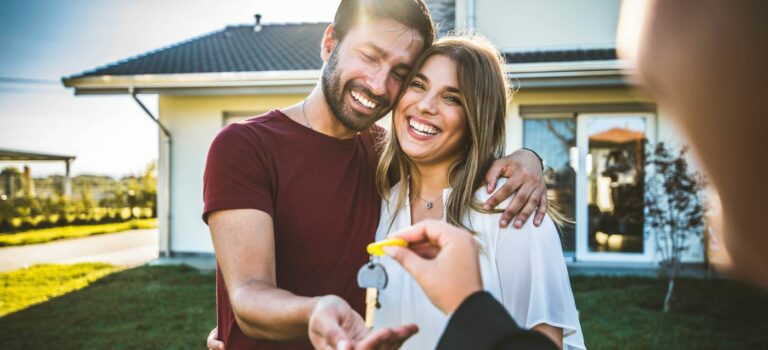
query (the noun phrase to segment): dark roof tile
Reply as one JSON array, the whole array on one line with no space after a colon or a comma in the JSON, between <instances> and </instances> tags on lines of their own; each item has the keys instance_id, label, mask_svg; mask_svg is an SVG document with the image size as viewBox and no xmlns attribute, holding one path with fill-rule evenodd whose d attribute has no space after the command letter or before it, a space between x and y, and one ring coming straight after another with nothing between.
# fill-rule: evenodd
<instances>
[{"instance_id":1,"label":"dark roof tile","mask_svg":"<svg viewBox=\"0 0 768 350\"><path fill-rule=\"evenodd\" d=\"M301 23L299 24L273 24L263 25L261 31L257 32L250 25L233 26L183 42L85 72L77 76L157 74L237 72L288 70L311 70L318 69L323 65L319 53L319 47L324 30L329 23Z\"/></svg>"}]
</instances>

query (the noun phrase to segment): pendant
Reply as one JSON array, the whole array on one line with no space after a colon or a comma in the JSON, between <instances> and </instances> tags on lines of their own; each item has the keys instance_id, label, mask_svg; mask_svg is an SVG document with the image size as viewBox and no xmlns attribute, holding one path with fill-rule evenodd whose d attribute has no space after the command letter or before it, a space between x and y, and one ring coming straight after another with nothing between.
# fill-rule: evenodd
<instances>
[{"instance_id":1,"label":"pendant","mask_svg":"<svg viewBox=\"0 0 768 350\"><path fill-rule=\"evenodd\" d=\"M428 209L432 209L433 205L433 203L431 202L426 202L426 208Z\"/></svg>"}]
</instances>

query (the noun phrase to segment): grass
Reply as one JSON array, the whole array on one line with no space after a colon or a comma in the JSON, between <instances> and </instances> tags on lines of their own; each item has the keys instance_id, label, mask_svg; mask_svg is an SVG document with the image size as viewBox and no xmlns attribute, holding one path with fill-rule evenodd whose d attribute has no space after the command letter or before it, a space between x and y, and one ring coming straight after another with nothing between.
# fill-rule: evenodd
<instances>
[{"instance_id":1,"label":"grass","mask_svg":"<svg viewBox=\"0 0 768 350\"><path fill-rule=\"evenodd\" d=\"M204 349L206 336L216 323L215 308L215 275L211 273L201 273L192 268L175 266L138 267L109 275L92 283L89 287L0 318L0 348L9 349Z\"/></svg>"},{"instance_id":2,"label":"grass","mask_svg":"<svg viewBox=\"0 0 768 350\"><path fill-rule=\"evenodd\" d=\"M121 270L118 268L107 264L95 263L83 263L72 265L60 265L52 264L38 265L28 268L4 273L0 273L0 317L26 308L32 305L44 302L48 300L86 287L93 282L109 274Z\"/></svg>"},{"instance_id":3,"label":"grass","mask_svg":"<svg viewBox=\"0 0 768 350\"><path fill-rule=\"evenodd\" d=\"M671 312L666 314L661 312L666 285L663 281L645 278L630 278L586 277L578 276L572 278L572 285L580 313L580 319L588 349L755 349L768 347L768 293L740 282L719 280L678 279Z\"/></svg>"},{"instance_id":4,"label":"grass","mask_svg":"<svg viewBox=\"0 0 768 350\"><path fill-rule=\"evenodd\" d=\"M58 240L84 237L94 235L119 232L122 231L136 229L148 229L157 227L157 218L149 219L137 219L125 222L93 225L76 225L26 231L10 234L6 234L0 235L0 247L7 246L16 246L43 243Z\"/></svg>"},{"instance_id":5,"label":"grass","mask_svg":"<svg viewBox=\"0 0 768 350\"><path fill-rule=\"evenodd\" d=\"M56 348L99 349L178 349L203 348L208 331L215 325L215 277L212 272L200 273L190 267L142 267L112 274L92 283L89 287L0 318L0 348L48 349L54 343ZM664 282L652 279L635 278L583 277L577 276L572 281L587 345L591 349L750 349L766 347L768 328L768 295L742 283L724 280L702 280L682 279L678 281L677 297L671 313L665 314L660 311L665 289Z\"/></svg>"}]
</instances>

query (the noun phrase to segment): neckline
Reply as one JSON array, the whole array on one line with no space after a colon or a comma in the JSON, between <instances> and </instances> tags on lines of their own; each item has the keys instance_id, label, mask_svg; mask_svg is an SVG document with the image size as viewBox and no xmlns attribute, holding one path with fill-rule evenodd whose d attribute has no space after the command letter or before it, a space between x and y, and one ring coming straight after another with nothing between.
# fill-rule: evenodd
<instances>
[{"instance_id":1,"label":"neckline","mask_svg":"<svg viewBox=\"0 0 768 350\"><path fill-rule=\"evenodd\" d=\"M308 137L310 137L319 141L343 147L351 147L355 145L357 141L361 136L362 133L367 131L359 132L353 137L346 139L339 139L310 128L292 119L280 109L275 109L274 111L277 116L285 120L285 121L299 132L303 133Z\"/></svg>"},{"instance_id":2,"label":"neckline","mask_svg":"<svg viewBox=\"0 0 768 350\"><path fill-rule=\"evenodd\" d=\"M442 198L444 204L452 191L452 187L447 187L442 190ZM409 207L411 206L410 195L411 186L407 184L407 189L406 194L407 200L404 202L406 203L405 207ZM397 184L399 187L402 183L402 181ZM445 213L445 205L443 205L443 210Z\"/></svg>"},{"instance_id":3,"label":"neckline","mask_svg":"<svg viewBox=\"0 0 768 350\"><path fill-rule=\"evenodd\" d=\"M406 204L403 208L406 213L406 218L409 225L413 225L417 223L413 219L411 211L410 190L410 185L408 185L406 195L409 200L405 200ZM443 202L442 211L442 215L440 221L447 224L446 215L447 215L445 203L452 190L450 187L442 189L442 198Z\"/></svg>"}]
</instances>

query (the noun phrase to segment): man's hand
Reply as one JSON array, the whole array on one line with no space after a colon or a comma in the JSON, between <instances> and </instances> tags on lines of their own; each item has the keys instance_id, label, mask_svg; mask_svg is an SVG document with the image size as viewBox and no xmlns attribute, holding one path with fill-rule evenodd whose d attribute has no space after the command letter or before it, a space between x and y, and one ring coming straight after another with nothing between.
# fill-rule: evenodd
<instances>
[{"instance_id":1,"label":"man's hand","mask_svg":"<svg viewBox=\"0 0 768 350\"><path fill-rule=\"evenodd\" d=\"M216 327L216 328L212 329L207 339L207 348L210 350L225 350L225 347L223 342L217 339L218 337L218 328Z\"/></svg>"},{"instance_id":2,"label":"man's hand","mask_svg":"<svg viewBox=\"0 0 768 350\"><path fill-rule=\"evenodd\" d=\"M342 299L336 296L330 295L320 297L309 319L309 337L313 346L317 349L329 350L374 349L386 350L399 348L402 344L406 340L418 330L416 326L411 324L394 329L390 328L381 329L374 332L366 328L362 317L357 313Z\"/></svg>"},{"instance_id":3,"label":"man's hand","mask_svg":"<svg viewBox=\"0 0 768 350\"><path fill-rule=\"evenodd\" d=\"M487 191L491 194L495 189L495 184L499 177L507 177L508 181L484 203L484 209L490 210L509 197L514 197L503 213L499 225L506 228L514 217L514 228L521 228L535 210L534 225L539 226L545 216L548 203L546 187L543 176L541 162L537 156L528 150L517 150L509 156L499 159L494 162L486 175Z\"/></svg>"},{"instance_id":4,"label":"man's hand","mask_svg":"<svg viewBox=\"0 0 768 350\"><path fill-rule=\"evenodd\" d=\"M445 223L433 220L425 220L391 235L390 237L403 239L409 242L409 247L418 247L414 249L391 246L384 247L385 252L404 267L415 279L435 306L447 314L452 314L468 296L483 289L478 260L478 249L474 240L470 233ZM424 247L429 245L431 249Z\"/></svg>"}]
</instances>

